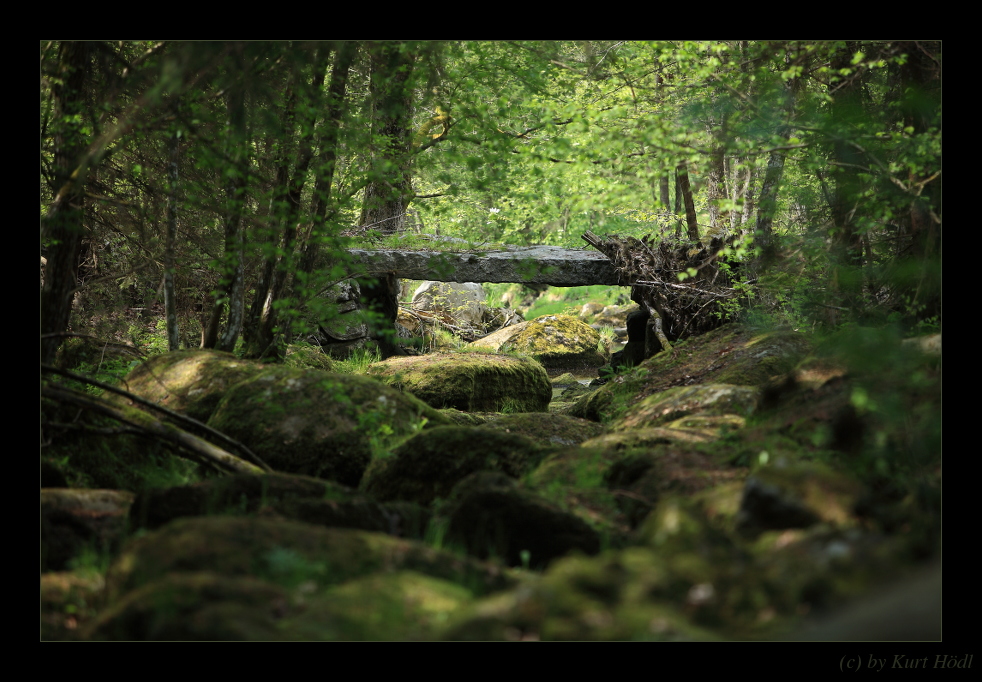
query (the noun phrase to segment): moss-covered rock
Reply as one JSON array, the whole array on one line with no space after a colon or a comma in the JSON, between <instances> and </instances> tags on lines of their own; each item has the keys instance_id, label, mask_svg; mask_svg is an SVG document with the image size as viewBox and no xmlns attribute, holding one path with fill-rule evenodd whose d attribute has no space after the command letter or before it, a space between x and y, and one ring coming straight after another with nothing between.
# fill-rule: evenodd
<instances>
[{"instance_id":1,"label":"moss-covered rock","mask_svg":"<svg viewBox=\"0 0 982 682\"><path fill-rule=\"evenodd\" d=\"M712 455L707 448L693 444L673 443L628 451L608 468L604 475L605 484L616 493L619 505L627 517L632 527L637 526L665 494L694 495L730 482L742 482L747 473L745 469L728 465Z\"/></svg>"},{"instance_id":2,"label":"moss-covered rock","mask_svg":"<svg viewBox=\"0 0 982 682\"><path fill-rule=\"evenodd\" d=\"M206 572L171 574L133 591L103 613L87 631L88 638L97 640L284 641L427 641L439 638L450 613L472 600L471 591L460 585L409 570L368 575L320 590L308 582L293 589L251 577L228 577Z\"/></svg>"},{"instance_id":3,"label":"moss-covered rock","mask_svg":"<svg viewBox=\"0 0 982 682\"><path fill-rule=\"evenodd\" d=\"M42 489L40 494L41 510L41 571L59 571L65 569L71 560L88 551L96 554L112 552L122 540L127 529L126 519L135 496L129 492L112 490L67 489Z\"/></svg>"},{"instance_id":4,"label":"moss-covered rock","mask_svg":"<svg viewBox=\"0 0 982 682\"><path fill-rule=\"evenodd\" d=\"M106 578L108 596L114 601L133 590L158 580L169 574L208 572L228 577L252 577L293 589L308 583L322 589L384 570L413 570L462 585L480 595L515 584L513 576L497 567L435 549L418 542L361 530L322 527L300 522L271 518L225 517L197 517L177 520L157 530L130 540L111 565Z\"/></svg>"},{"instance_id":5,"label":"moss-covered rock","mask_svg":"<svg viewBox=\"0 0 982 682\"><path fill-rule=\"evenodd\" d=\"M544 368L532 359L487 353L449 353L422 356L393 358L371 365L368 373L389 384L409 392L435 408L452 408L464 411L499 411L506 409L516 412L542 412L546 410L553 393Z\"/></svg>"},{"instance_id":6,"label":"moss-covered rock","mask_svg":"<svg viewBox=\"0 0 982 682\"><path fill-rule=\"evenodd\" d=\"M605 355L597 350L601 338L598 332L575 317L560 315L547 315L532 320L518 333L509 340L513 351L533 357L549 369L571 369L600 367L606 363Z\"/></svg>"},{"instance_id":7,"label":"moss-covered rock","mask_svg":"<svg viewBox=\"0 0 982 682\"><path fill-rule=\"evenodd\" d=\"M533 471L523 478L524 485L567 512L577 515L600 533L604 546L622 546L625 542L629 528L619 508L617 497L604 484L604 475L610 465L618 457L617 453L596 448L568 447L550 453Z\"/></svg>"},{"instance_id":8,"label":"moss-covered rock","mask_svg":"<svg viewBox=\"0 0 982 682\"><path fill-rule=\"evenodd\" d=\"M554 563L540 580L529 582L514 590L483 599L463 608L455 617L445 637L450 640L545 641L701 641L718 639L718 635L692 624L684 611L667 600L661 601L652 598L651 592L670 586L682 591L683 599L687 588L682 581L674 581L664 559L647 549L632 548L614 552L608 551L596 557L573 556L561 559Z\"/></svg>"},{"instance_id":9,"label":"moss-covered rock","mask_svg":"<svg viewBox=\"0 0 982 682\"><path fill-rule=\"evenodd\" d=\"M164 575L128 593L108 608L86 629L85 638L92 640L125 641L262 641L279 639L284 618L299 613L302 609L292 603L287 590L263 580L247 576L232 576L201 571Z\"/></svg>"},{"instance_id":10,"label":"moss-covered rock","mask_svg":"<svg viewBox=\"0 0 982 682\"><path fill-rule=\"evenodd\" d=\"M619 420L637 403L655 394L674 388L682 388L713 383L723 383L747 387L763 387L792 369L808 348L808 341L803 335L787 331L764 332L735 324L727 324L711 332L679 342L672 353L659 353L613 378L594 392L581 397L566 413L570 415L607 423Z\"/></svg>"},{"instance_id":11,"label":"moss-covered rock","mask_svg":"<svg viewBox=\"0 0 982 682\"><path fill-rule=\"evenodd\" d=\"M318 347L305 344L289 344L286 349L284 361L284 365L300 369L315 369L329 372L334 371L334 364L332 359Z\"/></svg>"},{"instance_id":12,"label":"moss-covered rock","mask_svg":"<svg viewBox=\"0 0 982 682\"><path fill-rule=\"evenodd\" d=\"M759 391L754 388L722 384L703 384L694 386L675 387L648 397L633 406L611 427L615 430L626 430L635 428L656 427L694 414L705 415L726 415L747 416L753 412L759 402Z\"/></svg>"},{"instance_id":13,"label":"moss-covered rock","mask_svg":"<svg viewBox=\"0 0 982 682\"><path fill-rule=\"evenodd\" d=\"M132 527L157 528L177 518L211 515L243 515L259 513L330 527L351 528L387 533L401 537L422 538L430 515L421 507L408 503L380 503L337 483L301 476L274 473L261 475L237 475L214 479L193 485L150 491L139 496L131 509Z\"/></svg>"},{"instance_id":14,"label":"moss-covered rock","mask_svg":"<svg viewBox=\"0 0 982 682\"><path fill-rule=\"evenodd\" d=\"M257 375L263 371L263 366L255 362L240 359L229 353L207 350L186 350L167 353L154 357L133 369L122 382L122 387L138 396L172 410L181 412L201 421L207 421L229 389L236 384Z\"/></svg>"},{"instance_id":15,"label":"moss-covered rock","mask_svg":"<svg viewBox=\"0 0 982 682\"><path fill-rule=\"evenodd\" d=\"M738 518L738 527L749 535L772 529L806 528L821 522L842 526L855 522L854 509L863 492L863 486L852 478L815 462L792 462L780 461L773 465L759 468L747 479Z\"/></svg>"},{"instance_id":16,"label":"moss-covered rock","mask_svg":"<svg viewBox=\"0 0 982 682\"><path fill-rule=\"evenodd\" d=\"M504 474L495 472L476 472L456 485L444 513L448 520L446 541L463 547L471 555L483 559L491 557L500 558L508 565L542 569L555 559L574 550L593 555L600 551L600 535L577 516L561 509L529 491L519 488L514 480Z\"/></svg>"},{"instance_id":17,"label":"moss-covered rock","mask_svg":"<svg viewBox=\"0 0 982 682\"><path fill-rule=\"evenodd\" d=\"M88 567L83 567L70 572L43 572L40 579L41 641L78 641L88 624L97 617L103 605L105 584L103 573Z\"/></svg>"},{"instance_id":18,"label":"moss-covered rock","mask_svg":"<svg viewBox=\"0 0 982 682\"><path fill-rule=\"evenodd\" d=\"M522 436L482 427L462 427L454 426L430 429L414 437L395 450L392 456L374 459L366 472L361 488L367 493L382 501L401 500L427 505L437 498L446 498L457 483L468 475L483 470L498 471L517 478L533 468L543 455L543 449L532 440Z\"/></svg>"},{"instance_id":19,"label":"moss-covered rock","mask_svg":"<svg viewBox=\"0 0 982 682\"><path fill-rule=\"evenodd\" d=\"M233 387L226 395L209 421L209 425L245 443L275 470L325 478L353 487L357 485L373 453L391 447L425 426L449 423L440 413L419 400L368 377L275 367Z\"/></svg>"},{"instance_id":20,"label":"moss-covered rock","mask_svg":"<svg viewBox=\"0 0 982 682\"><path fill-rule=\"evenodd\" d=\"M516 414L489 415L482 427L525 436L547 447L558 447L576 445L599 435L604 430L602 426L592 421L557 414L526 413Z\"/></svg>"}]
</instances>

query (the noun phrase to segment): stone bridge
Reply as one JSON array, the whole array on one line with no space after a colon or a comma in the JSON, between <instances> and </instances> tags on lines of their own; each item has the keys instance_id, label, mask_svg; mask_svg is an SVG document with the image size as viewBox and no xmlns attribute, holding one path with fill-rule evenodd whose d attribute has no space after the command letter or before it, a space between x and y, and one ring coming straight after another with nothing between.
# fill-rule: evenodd
<instances>
[{"instance_id":1,"label":"stone bridge","mask_svg":"<svg viewBox=\"0 0 982 682\"><path fill-rule=\"evenodd\" d=\"M606 256L595 250L566 249L550 246L515 247L500 250L481 252L416 251L412 250L350 250L357 267L353 273L357 276L378 276L387 275L400 279L427 280L451 282L504 283L543 284L564 287L591 285L621 285L616 271Z\"/></svg>"}]
</instances>

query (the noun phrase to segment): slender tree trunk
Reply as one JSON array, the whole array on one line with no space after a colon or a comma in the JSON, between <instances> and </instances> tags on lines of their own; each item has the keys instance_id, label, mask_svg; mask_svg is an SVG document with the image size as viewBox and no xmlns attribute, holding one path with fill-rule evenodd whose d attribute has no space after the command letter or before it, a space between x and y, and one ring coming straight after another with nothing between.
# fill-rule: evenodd
<instances>
[{"instance_id":1,"label":"slender tree trunk","mask_svg":"<svg viewBox=\"0 0 982 682\"><path fill-rule=\"evenodd\" d=\"M856 312L860 304L862 288L862 242L856 219L859 208L861 182L856 169L862 164L861 154L849 141L851 120L862 116L861 83L855 74L845 81L834 85L832 89L831 117L833 128L833 163L835 167L835 184L831 209L832 217L833 260L832 287L837 293L843 306ZM848 42L833 57L831 65L834 74L850 66L853 54L859 49L858 43ZM834 308L829 308L832 324L839 322Z\"/></svg>"},{"instance_id":2,"label":"slender tree trunk","mask_svg":"<svg viewBox=\"0 0 982 682\"><path fill-rule=\"evenodd\" d=\"M678 216L682 213L683 207L680 176L682 174L677 166L674 173L675 196L673 213ZM675 238L681 241L683 230L683 224L682 220L677 218L676 221Z\"/></svg>"},{"instance_id":3,"label":"slender tree trunk","mask_svg":"<svg viewBox=\"0 0 982 682\"><path fill-rule=\"evenodd\" d=\"M164 264L164 295L167 333L169 350L174 351L180 349L180 338L176 306L174 282L175 260L174 246L176 239L177 211L177 197L179 177L179 159L180 139L179 135L175 130L171 135L168 141L168 193Z\"/></svg>"},{"instance_id":4,"label":"slender tree trunk","mask_svg":"<svg viewBox=\"0 0 982 682\"><path fill-rule=\"evenodd\" d=\"M770 153L757 200L757 212L755 228L755 236L757 248L757 256L751 268L753 272L758 272L769 264L774 256L776 247L773 234L773 224L777 206L777 200L783 173L787 150L781 149L790 137L793 130L791 123L795 115L795 102L799 83L797 77L784 82L784 101L785 121L777 128L777 144Z\"/></svg>"},{"instance_id":5,"label":"slender tree trunk","mask_svg":"<svg viewBox=\"0 0 982 682\"><path fill-rule=\"evenodd\" d=\"M359 223L364 229L386 234L400 232L404 227L406 210L414 194L411 173L413 132L411 128L413 98L412 77L416 57L413 48L405 43L375 43L370 47L371 69L370 87L373 110L373 180L366 186L361 217Z\"/></svg>"},{"instance_id":6,"label":"slender tree trunk","mask_svg":"<svg viewBox=\"0 0 982 682\"><path fill-rule=\"evenodd\" d=\"M908 307L917 319L928 319L941 315L941 281L940 274L941 244L942 180L937 168L925 168L921 173L908 173L906 184L912 188L921 187L919 195L911 198L908 214L900 218L899 260L901 264L917 264L908 270L921 273L915 283L907 284L903 293L909 302ZM913 128L914 136L927 134L933 127L940 130L941 44L931 41L901 43L908 57L900 72L905 127Z\"/></svg>"},{"instance_id":7,"label":"slender tree trunk","mask_svg":"<svg viewBox=\"0 0 982 682\"><path fill-rule=\"evenodd\" d=\"M249 139L246 121L244 82L240 79L235 82L230 89L226 100L227 116L227 134L226 151L231 163L226 172L224 187L226 202L224 217L224 247L225 253L220 282L205 341L201 346L230 352L234 349L244 322L244 257L245 235L242 223L245 196L249 172ZM234 52L234 63L239 73L243 72L241 45ZM228 313L225 329L219 338L220 322L227 305Z\"/></svg>"},{"instance_id":8,"label":"slender tree trunk","mask_svg":"<svg viewBox=\"0 0 982 682\"><path fill-rule=\"evenodd\" d=\"M275 303L283 298L288 275L292 269L297 241L303 191L309 175L308 171L313 158L315 134L314 129L313 104L323 87L329 54L326 48L319 49L314 61L314 74L304 97L294 101L290 116L291 120L296 120L299 108L299 136L296 162L291 171L288 158L283 160L281 176L286 179L283 196L282 235L281 242L284 246L283 253L273 273L262 311L258 333L259 345L266 349L261 354L266 354L273 346L275 329L278 319Z\"/></svg>"},{"instance_id":9,"label":"slender tree trunk","mask_svg":"<svg viewBox=\"0 0 982 682\"><path fill-rule=\"evenodd\" d=\"M693 242L698 242L700 237L699 232L696 213L687 170L687 163L683 162L677 166L677 176L679 191L682 197L685 207L687 231L688 239Z\"/></svg>"},{"instance_id":10,"label":"slender tree trunk","mask_svg":"<svg viewBox=\"0 0 982 682\"><path fill-rule=\"evenodd\" d=\"M710 233L714 236L722 236L726 231L728 226L725 215L721 212L720 203L727 198L724 146L722 141L726 139L727 132L725 117L717 124L715 116L709 122L709 130L711 145L707 174L706 190L707 206L710 222Z\"/></svg>"},{"instance_id":11,"label":"slender tree trunk","mask_svg":"<svg viewBox=\"0 0 982 682\"><path fill-rule=\"evenodd\" d=\"M748 162L745 171L742 183L741 197L742 199L742 210L739 217L739 225L742 230L749 221L756 207L755 196L753 191L756 166L753 162Z\"/></svg>"},{"instance_id":12,"label":"slender tree trunk","mask_svg":"<svg viewBox=\"0 0 982 682\"><path fill-rule=\"evenodd\" d=\"M345 111L346 88L350 69L358 50L358 42L346 41L338 45L329 85L327 107L325 112L324 131L320 143L321 152L316 169L311 226L303 241L301 257L299 261L298 270L302 277L312 274L317 257L320 240L323 236L331 197L338 155L338 144L341 126Z\"/></svg>"},{"instance_id":13,"label":"slender tree trunk","mask_svg":"<svg viewBox=\"0 0 982 682\"><path fill-rule=\"evenodd\" d=\"M84 172L79 173L79 162L87 144L83 132L84 92L88 68L90 43L81 42L62 42L59 47L59 78L53 82L54 118L52 125L54 141L55 198L43 225L43 236L51 245L48 251L44 282L41 293L41 362L52 365L61 340L60 334L67 329L77 282L77 273L84 227L83 222Z\"/></svg>"},{"instance_id":14,"label":"slender tree trunk","mask_svg":"<svg viewBox=\"0 0 982 682\"><path fill-rule=\"evenodd\" d=\"M670 174L666 172L659 177L659 196L663 209L666 210L671 206L670 201L670 193L669 189L670 181Z\"/></svg>"}]
</instances>

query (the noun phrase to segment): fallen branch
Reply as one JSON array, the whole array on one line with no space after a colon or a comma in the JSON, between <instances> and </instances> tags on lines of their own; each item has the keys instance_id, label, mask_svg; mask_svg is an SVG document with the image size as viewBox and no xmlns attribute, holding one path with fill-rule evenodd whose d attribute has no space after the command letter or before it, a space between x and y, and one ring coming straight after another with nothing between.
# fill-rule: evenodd
<instances>
[{"instance_id":1,"label":"fallen branch","mask_svg":"<svg viewBox=\"0 0 982 682\"><path fill-rule=\"evenodd\" d=\"M156 437L174 445L190 455L194 461L210 465L221 471L232 473L263 474L264 470L229 453L200 438L184 431L172 425L161 422L145 412L138 410L122 411L97 398L67 388L48 385L42 385L42 397L66 403L107 416L137 430L145 435Z\"/></svg>"},{"instance_id":2,"label":"fallen branch","mask_svg":"<svg viewBox=\"0 0 982 682\"><path fill-rule=\"evenodd\" d=\"M206 434L238 452L247 460L267 472L272 472L272 468L245 445L195 419L160 406L129 392L82 375L58 368L42 364L41 369L46 372L57 374L73 380L88 384L109 392L119 395L134 403L138 404L162 414L172 421Z\"/></svg>"}]
</instances>

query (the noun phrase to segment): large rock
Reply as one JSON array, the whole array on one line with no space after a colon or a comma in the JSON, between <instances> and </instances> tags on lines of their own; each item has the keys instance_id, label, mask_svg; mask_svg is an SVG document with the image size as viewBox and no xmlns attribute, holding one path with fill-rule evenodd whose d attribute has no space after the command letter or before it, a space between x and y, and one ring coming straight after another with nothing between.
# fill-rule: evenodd
<instances>
[{"instance_id":1,"label":"large rock","mask_svg":"<svg viewBox=\"0 0 982 682\"><path fill-rule=\"evenodd\" d=\"M479 558L498 557L508 565L539 569L544 568L553 560L575 550L591 555L600 552L600 536L591 526L577 516L561 509L542 498L517 486L515 481L504 474L493 472L478 472L461 481L454 489L446 513L448 519L447 540L466 549L468 553Z\"/></svg>"},{"instance_id":2,"label":"large rock","mask_svg":"<svg viewBox=\"0 0 982 682\"><path fill-rule=\"evenodd\" d=\"M439 498L445 499L460 480L473 473L484 470L495 471L517 478L531 470L542 457L543 448L527 437L480 427L451 426L431 429L419 434L402 445L391 456L374 460L365 475L362 485L364 491L382 501L401 500L427 505Z\"/></svg>"},{"instance_id":3,"label":"large rock","mask_svg":"<svg viewBox=\"0 0 982 682\"><path fill-rule=\"evenodd\" d=\"M502 330L472 343L472 346L499 351L503 349L533 357L548 369L572 369L601 367L607 360L597 349L601 339L598 332L575 317L560 315L547 315Z\"/></svg>"},{"instance_id":4,"label":"large rock","mask_svg":"<svg viewBox=\"0 0 982 682\"><path fill-rule=\"evenodd\" d=\"M427 281L420 285L413 295L412 302L414 308L424 311L438 311L448 314L464 326L479 327L483 324L486 310L484 303L487 295L481 285L473 282L457 283L446 283L434 281Z\"/></svg>"},{"instance_id":5,"label":"large rock","mask_svg":"<svg viewBox=\"0 0 982 682\"><path fill-rule=\"evenodd\" d=\"M126 532L126 519L135 495L127 491L76 489L42 489L40 494L41 510L41 567L43 571L65 569L70 561L87 551L104 552L113 551Z\"/></svg>"},{"instance_id":6,"label":"large rock","mask_svg":"<svg viewBox=\"0 0 982 682\"><path fill-rule=\"evenodd\" d=\"M231 517L202 517L176 520L160 529L133 539L126 544L108 571L106 578L107 593L112 601L135 589L175 573L213 572L228 578L249 576L295 586L308 581L319 587L334 585L378 571L407 569L440 578L465 582L476 592L487 592L514 584L513 578L479 562L461 558L416 542L361 530L328 528L283 519Z\"/></svg>"},{"instance_id":7,"label":"large rock","mask_svg":"<svg viewBox=\"0 0 982 682\"><path fill-rule=\"evenodd\" d=\"M699 384L701 385L676 387L648 397L635 405L613 426L614 431L667 425L689 415L714 416L723 415L748 416L757 408L760 392L755 388L725 384ZM685 427L685 424L675 424L674 428Z\"/></svg>"},{"instance_id":8,"label":"large rock","mask_svg":"<svg viewBox=\"0 0 982 682\"><path fill-rule=\"evenodd\" d=\"M547 409L552 393L547 374L541 365L530 359L484 353L456 353L394 358L370 366L369 373L388 384L404 389L435 408L452 408L465 411L500 411L505 408L515 412L541 412Z\"/></svg>"},{"instance_id":9,"label":"large rock","mask_svg":"<svg viewBox=\"0 0 982 682\"><path fill-rule=\"evenodd\" d=\"M274 514L284 518L330 527L363 529L404 537L422 538L430 515L422 508L409 503L379 503L350 488L332 482L301 476L274 473L256 476L243 474L212 479L197 484L147 491L138 497L130 512L131 528L158 528L175 519L194 516Z\"/></svg>"},{"instance_id":10,"label":"large rock","mask_svg":"<svg viewBox=\"0 0 982 682\"><path fill-rule=\"evenodd\" d=\"M276 470L325 478L356 487L375 449L382 449L415 432L424 425L435 425L448 422L441 414L417 399L368 377L275 367L231 388L209 421L209 425L245 443Z\"/></svg>"},{"instance_id":11,"label":"large rock","mask_svg":"<svg viewBox=\"0 0 982 682\"><path fill-rule=\"evenodd\" d=\"M122 382L122 387L145 399L172 410L184 413L201 421L207 421L224 395L237 383L256 376L263 371L263 365L250 361L240 359L229 353L207 350L188 350L167 353L154 357L132 370Z\"/></svg>"}]
</instances>

